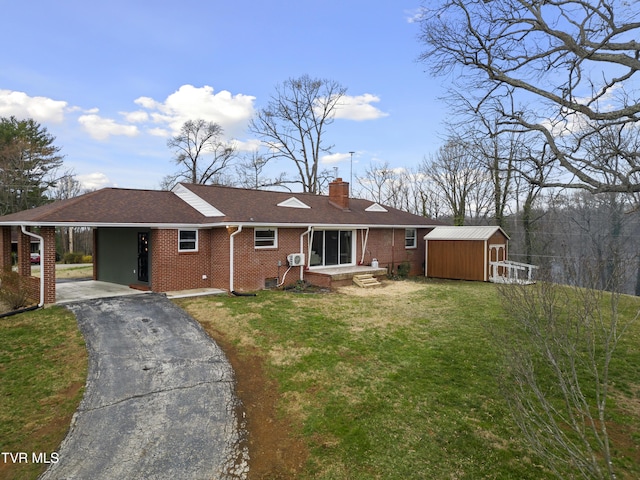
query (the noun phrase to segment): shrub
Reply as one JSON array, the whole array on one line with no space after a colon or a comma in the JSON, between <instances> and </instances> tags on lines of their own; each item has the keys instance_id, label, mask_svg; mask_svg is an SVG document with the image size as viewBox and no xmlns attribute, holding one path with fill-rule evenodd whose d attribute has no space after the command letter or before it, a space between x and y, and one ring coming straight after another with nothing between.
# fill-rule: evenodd
<instances>
[{"instance_id":1,"label":"shrub","mask_svg":"<svg viewBox=\"0 0 640 480\"><path fill-rule=\"evenodd\" d=\"M82 263L83 255L82 253L74 252L69 252L64 254L63 259L63 263L68 264L73 264Z\"/></svg>"},{"instance_id":2,"label":"shrub","mask_svg":"<svg viewBox=\"0 0 640 480\"><path fill-rule=\"evenodd\" d=\"M410 264L407 260L398 265L397 272L397 273L400 278L404 278L408 277L410 270Z\"/></svg>"},{"instance_id":3,"label":"shrub","mask_svg":"<svg viewBox=\"0 0 640 480\"><path fill-rule=\"evenodd\" d=\"M9 309L14 310L27 306L29 297L25 279L16 272L7 270L0 273L0 303L6 304Z\"/></svg>"},{"instance_id":4,"label":"shrub","mask_svg":"<svg viewBox=\"0 0 640 480\"><path fill-rule=\"evenodd\" d=\"M91 263L93 262L92 257L92 255L83 255L82 258L81 263L86 264Z\"/></svg>"}]
</instances>

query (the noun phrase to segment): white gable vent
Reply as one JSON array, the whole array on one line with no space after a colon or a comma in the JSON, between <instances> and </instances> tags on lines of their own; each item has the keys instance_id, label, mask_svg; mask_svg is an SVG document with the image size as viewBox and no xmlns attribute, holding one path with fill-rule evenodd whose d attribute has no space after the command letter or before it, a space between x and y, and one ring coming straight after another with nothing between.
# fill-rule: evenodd
<instances>
[{"instance_id":1,"label":"white gable vent","mask_svg":"<svg viewBox=\"0 0 640 480\"><path fill-rule=\"evenodd\" d=\"M370 212L388 212L388 210L386 209L378 203L376 203L378 202L374 203L365 209L365 211Z\"/></svg>"},{"instance_id":2,"label":"white gable vent","mask_svg":"<svg viewBox=\"0 0 640 480\"><path fill-rule=\"evenodd\" d=\"M177 184L172 190L174 194L175 194L193 208L206 217L221 217L226 215L181 184Z\"/></svg>"},{"instance_id":3,"label":"white gable vent","mask_svg":"<svg viewBox=\"0 0 640 480\"><path fill-rule=\"evenodd\" d=\"M294 208L307 209L312 208L297 198L295 197L291 197L277 204L277 206L282 207Z\"/></svg>"}]
</instances>

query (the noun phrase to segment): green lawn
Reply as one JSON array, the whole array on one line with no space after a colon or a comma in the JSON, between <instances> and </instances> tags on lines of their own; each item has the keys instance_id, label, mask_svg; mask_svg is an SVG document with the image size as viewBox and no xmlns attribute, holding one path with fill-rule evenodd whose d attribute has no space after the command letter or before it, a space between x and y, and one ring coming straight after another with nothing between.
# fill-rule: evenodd
<instances>
[{"instance_id":1,"label":"green lawn","mask_svg":"<svg viewBox=\"0 0 640 480\"><path fill-rule=\"evenodd\" d=\"M0 479L34 479L46 468L46 464L33 463L32 454L46 453L49 461L66 434L72 416L81 400L86 378L87 360L86 349L74 316L68 311L59 306L0 318L0 452L27 453L29 463L13 463L0 456Z\"/></svg>"},{"instance_id":2,"label":"green lawn","mask_svg":"<svg viewBox=\"0 0 640 480\"><path fill-rule=\"evenodd\" d=\"M302 294L290 292L259 292L256 297L209 297L178 301L208 329L233 344L240 354L263 356L267 372L278 384L280 414L292 419L296 427L294 434L304 439L310 453L304 469L294 474L296 478L333 479L485 478L506 479L531 479L554 478L529 453L499 391L497 377L500 359L491 333L507 322L495 285L469 282L390 282L374 293L351 287L337 294ZM637 405L619 412L630 427L626 433L612 425L617 435L624 433L625 452L640 450L637 386L640 373L637 357L637 328L630 333L629 351L620 350L621 358L630 357L631 363L617 362L617 374L624 379L625 390L616 392L620 404ZM640 466L627 458L621 460L624 478L640 478ZM635 387L627 381L635 377ZM632 307L640 305L636 298Z\"/></svg>"},{"instance_id":3,"label":"green lawn","mask_svg":"<svg viewBox=\"0 0 640 480\"><path fill-rule=\"evenodd\" d=\"M552 479L524 444L498 388L500 358L493 334L508 324L495 285L469 282L406 282L388 282L377 291L350 287L330 295L272 291L259 292L256 297L202 297L177 301L238 356L262 359L266 376L277 389L274 396L281 417L292 421L288 434L306 445L305 464L287 478L340 479L443 479ZM0 319L0 452L54 452L66 433L71 416L80 401L86 376L86 350L71 312L54 307ZM612 366L611 420L609 424L619 479L640 478L640 325L634 325L622 342ZM0 478L36 478L44 466L3 463L0 457ZM620 308L629 317L640 307L640 299L627 297ZM239 369L238 376L248 373Z\"/></svg>"}]
</instances>

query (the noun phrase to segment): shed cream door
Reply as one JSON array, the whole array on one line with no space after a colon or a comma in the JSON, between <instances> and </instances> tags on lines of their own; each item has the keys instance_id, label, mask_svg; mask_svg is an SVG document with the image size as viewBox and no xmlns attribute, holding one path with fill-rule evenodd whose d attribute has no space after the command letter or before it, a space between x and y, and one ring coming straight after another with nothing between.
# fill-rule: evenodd
<instances>
[{"instance_id":1,"label":"shed cream door","mask_svg":"<svg viewBox=\"0 0 640 480\"><path fill-rule=\"evenodd\" d=\"M505 262L507 258L507 249L506 244L490 244L489 247L489 278L491 279L500 276L506 276L507 274L505 267L500 265L500 263Z\"/></svg>"}]
</instances>

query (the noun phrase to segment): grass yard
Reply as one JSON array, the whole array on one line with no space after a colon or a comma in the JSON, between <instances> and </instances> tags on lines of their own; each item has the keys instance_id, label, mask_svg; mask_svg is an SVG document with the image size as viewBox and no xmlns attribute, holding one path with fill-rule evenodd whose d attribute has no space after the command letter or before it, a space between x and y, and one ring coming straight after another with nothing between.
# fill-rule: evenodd
<instances>
[{"instance_id":1,"label":"grass yard","mask_svg":"<svg viewBox=\"0 0 640 480\"><path fill-rule=\"evenodd\" d=\"M374 479L445 478L537 479L554 478L528 453L498 388L496 377L500 359L489 331L507 322L494 284L443 282L389 282L375 291L351 286L330 294L305 294L275 291L260 292L256 297L207 297L178 300L179 304L200 321L230 356L238 377L239 394L247 410L252 478ZM618 478L640 478L640 434L638 400L640 365L637 352L638 325L620 351L622 360L616 364L624 387L616 392L617 416L624 425L611 424L613 442L619 441L622 467ZM252 418L260 419L252 426Z\"/></svg>"},{"instance_id":2,"label":"grass yard","mask_svg":"<svg viewBox=\"0 0 640 480\"><path fill-rule=\"evenodd\" d=\"M259 292L256 297L205 297L176 300L221 344L236 371L238 392L247 415L251 461L250 478L341 479L554 479L525 446L498 388L500 357L492 334L508 325L495 285L469 282L389 282L375 290L347 287L333 293L313 294L276 291ZM87 369L87 352L72 313L62 308L54 307L0 319L0 452L48 454L55 452L67 431L72 414L81 400ZM608 426L619 479L640 478L640 327L635 324L625 335L611 367L612 387ZM0 458L0 479L35 479L47 465L10 463ZM631 318L640 306L639 298L625 297L620 310Z\"/></svg>"},{"instance_id":3,"label":"grass yard","mask_svg":"<svg viewBox=\"0 0 640 480\"><path fill-rule=\"evenodd\" d=\"M50 461L52 452L56 452L68 429L72 416L80 402L84 389L87 367L87 355L85 345L73 315L59 306L0 318L0 452L27 452L29 463L13 463L0 457L0 479L34 479L46 469L46 464L33 463L32 454L45 453Z\"/></svg>"},{"instance_id":4,"label":"grass yard","mask_svg":"<svg viewBox=\"0 0 640 480\"><path fill-rule=\"evenodd\" d=\"M56 279L68 279L91 278L93 275L93 264L76 264L72 265L60 264L56 264ZM36 277L40 277L41 268L38 264L37 266L32 266L32 275Z\"/></svg>"}]
</instances>

